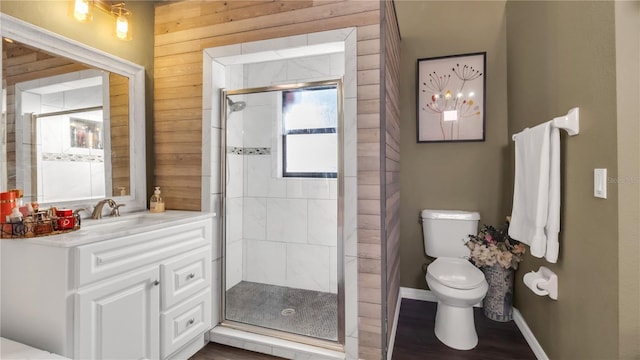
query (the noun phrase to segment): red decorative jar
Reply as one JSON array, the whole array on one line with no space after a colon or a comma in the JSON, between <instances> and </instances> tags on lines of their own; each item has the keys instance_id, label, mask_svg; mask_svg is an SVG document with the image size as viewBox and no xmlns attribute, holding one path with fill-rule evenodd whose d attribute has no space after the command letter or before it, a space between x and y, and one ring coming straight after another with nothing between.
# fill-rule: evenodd
<instances>
[{"instance_id":1,"label":"red decorative jar","mask_svg":"<svg viewBox=\"0 0 640 360\"><path fill-rule=\"evenodd\" d=\"M14 207L16 207L16 193L12 191L6 192L0 192L0 223L6 223L6 216L10 215Z\"/></svg>"},{"instance_id":2,"label":"red decorative jar","mask_svg":"<svg viewBox=\"0 0 640 360\"><path fill-rule=\"evenodd\" d=\"M57 230L66 230L73 229L75 225L75 218L73 217L73 213L71 209L56 209L57 223Z\"/></svg>"}]
</instances>

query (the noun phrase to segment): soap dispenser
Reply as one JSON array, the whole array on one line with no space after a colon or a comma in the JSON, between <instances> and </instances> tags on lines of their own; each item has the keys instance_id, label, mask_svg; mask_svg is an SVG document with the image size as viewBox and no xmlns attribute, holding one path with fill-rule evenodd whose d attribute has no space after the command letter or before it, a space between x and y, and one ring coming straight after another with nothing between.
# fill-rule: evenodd
<instances>
[{"instance_id":1,"label":"soap dispenser","mask_svg":"<svg viewBox=\"0 0 640 360\"><path fill-rule=\"evenodd\" d=\"M154 192L150 199L150 212L153 213L160 213L165 211L165 205L161 195L160 187L155 187L155 188Z\"/></svg>"}]
</instances>

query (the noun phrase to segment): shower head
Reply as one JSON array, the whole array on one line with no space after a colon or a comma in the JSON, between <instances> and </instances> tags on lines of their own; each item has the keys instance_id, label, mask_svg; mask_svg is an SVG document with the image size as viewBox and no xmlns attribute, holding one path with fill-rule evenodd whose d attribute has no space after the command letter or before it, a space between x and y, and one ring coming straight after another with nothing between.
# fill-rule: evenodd
<instances>
[{"instance_id":1,"label":"shower head","mask_svg":"<svg viewBox=\"0 0 640 360\"><path fill-rule=\"evenodd\" d=\"M227 98L228 104L228 106L230 110L230 112L234 112L243 110L246 106L246 102L242 101L233 102L230 98Z\"/></svg>"}]
</instances>

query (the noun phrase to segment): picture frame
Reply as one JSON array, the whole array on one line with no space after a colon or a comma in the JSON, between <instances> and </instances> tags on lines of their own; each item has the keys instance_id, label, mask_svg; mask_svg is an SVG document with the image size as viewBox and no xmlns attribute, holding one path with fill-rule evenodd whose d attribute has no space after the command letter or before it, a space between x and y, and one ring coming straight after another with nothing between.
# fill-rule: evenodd
<instances>
[{"instance_id":1,"label":"picture frame","mask_svg":"<svg viewBox=\"0 0 640 360\"><path fill-rule=\"evenodd\" d=\"M486 58L486 52L473 53L417 59L416 120L418 143L439 142L479 142L485 140L485 120Z\"/></svg>"}]
</instances>

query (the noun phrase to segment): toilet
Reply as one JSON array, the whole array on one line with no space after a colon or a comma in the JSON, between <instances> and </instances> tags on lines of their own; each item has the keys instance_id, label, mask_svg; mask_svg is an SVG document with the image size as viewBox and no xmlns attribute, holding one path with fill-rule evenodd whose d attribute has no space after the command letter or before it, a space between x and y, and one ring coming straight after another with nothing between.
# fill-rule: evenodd
<instances>
[{"instance_id":1,"label":"toilet","mask_svg":"<svg viewBox=\"0 0 640 360\"><path fill-rule=\"evenodd\" d=\"M470 234L477 234L480 216L477 212L442 210L422 210L421 215L425 252L427 256L437 258L427 267L426 280L429 288L438 301L435 325L435 335L443 343L452 348L460 350L469 350L477 346L478 340L474 322L473 306L481 301L487 293L488 285L482 272L466 259L470 256L470 250L464 244Z\"/></svg>"}]
</instances>

